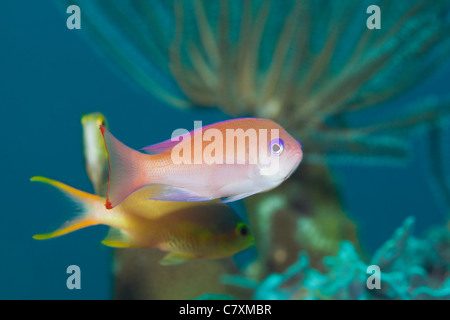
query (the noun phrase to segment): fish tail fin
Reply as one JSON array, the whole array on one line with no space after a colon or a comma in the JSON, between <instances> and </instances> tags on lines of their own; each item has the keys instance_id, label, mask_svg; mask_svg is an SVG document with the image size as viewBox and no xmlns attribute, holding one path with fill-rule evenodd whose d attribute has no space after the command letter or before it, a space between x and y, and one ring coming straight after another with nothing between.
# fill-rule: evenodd
<instances>
[{"instance_id":1,"label":"fish tail fin","mask_svg":"<svg viewBox=\"0 0 450 320\"><path fill-rule=\"evenodd\" d=\"M39 240L48 239L64 235L89 226L101 224L96 218L95 219L93 206L100 201L102 201L102 198L76 189L57 181L40 176L36 176L29 179L32 181L36 181L50 185L62 192L79 206L81 210L78 217L68 222L53 232L44 234L38 234L33 236L34 239Z\"/></svg>"},{"instance_id":2,"label":"fish tail fin","mask_svg":"<svg viewBox=\"0 0 450 320\"><path fill-rule=\"evenodd\" d=\"M33 235L33 238L37 240L44 240L53 238L61 236L72 232L89 226L97 225L99 224L96 220L92 219L88 219L84 218L86 219L79 219L68 222L58 229L53 232L43 234L39 234Z\"/></svg>"},{"instance_id":3,"label":"fish tail fin","mask_svg":"<svg viewBox=\"0 0 450 320\"><path fill-rule=\"evenodd\" d=\"M142 161L149 155L144 155L139 152L128 147L122 143L117 139L107 130L100 125L100 129L103 135L108 155L110 169L109 172L109 178L106 202L105 205L107 209L111 209L119 204L132 193L145 185L145 174L142 174L141 165Z\"/></svg>"}]
</instances>

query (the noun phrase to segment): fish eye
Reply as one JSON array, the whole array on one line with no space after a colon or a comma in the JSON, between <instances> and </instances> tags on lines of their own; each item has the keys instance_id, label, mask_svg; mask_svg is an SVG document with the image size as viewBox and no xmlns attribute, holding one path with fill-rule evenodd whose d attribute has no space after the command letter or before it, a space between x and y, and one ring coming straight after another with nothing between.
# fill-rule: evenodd
<instances>
[{"instance_id":1,"label":"fish eye","mask_svg":"<svg viewBox=\"0 0 450 320\"><path fill-rule=\"evenodd\" d=\"M237 234L241 236L245 236L244 237L248 235L249 234L249 230L247 226L243 223L239 223L236 229Z\"/></svg>"},{"instance_id":2,"label":"fish eye","mask_svg":"<svg viewBox=\"0 0 450 320\"><path fill-rule=\"evenodd\" d=\"M284 144L282 140L280 139L273 139L270 143L270 150L272 154L277 155L281 154L284 149Z\"/></svg>"}]
</instances>

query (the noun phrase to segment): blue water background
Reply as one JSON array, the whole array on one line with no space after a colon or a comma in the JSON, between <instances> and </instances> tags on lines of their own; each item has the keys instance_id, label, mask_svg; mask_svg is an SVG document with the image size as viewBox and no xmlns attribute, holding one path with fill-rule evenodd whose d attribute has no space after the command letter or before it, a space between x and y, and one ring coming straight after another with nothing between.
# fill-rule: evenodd
<instances>
[{"instance_id":1,"label":"blue water background","mask_svg":"<svg viewBox=\"0 0 450 320\"><path fill-rule=\"evenodd\" d=\"M59 180L82 190L93 191L85 171L82 148L80 116L98 110L105 114L115 135L131 147L139 148L168 138L175 128L193 129L193 120L202 120L204 124L226 119L225 115L215 110L200 110L185 112L167 107L130 82L95 53L93 49L80 35L84 30L67 30L66 25L66 14L51 1L25 1L3 0L0 5L0 37L1 41L0 60L1 80L0 89L1 123L0 134L2 146L1 157L2 206L0 210L0 299L112 299L113 286L110 259L112 250L99 244L107 232L107 227L99 226L85 229L54 240L36 241L31 238L34 234L52 231L71 216L73 207L52 188L28 181L31 176L40 175ZM335 168L338 180L342 187L343 200L351 215L358 223L363 244L371 251L380 246L409 214L416 217L416 235L433 225L442 224L445 209L433 194L425 174L421 169L426 158L426 141L419 135L414 138L414 157L407 167L366 167L344 166ZM401 100L409 104L427 93L447 94L450 68L446 67L420 87ZM81 268L81 290L70 290L66 288L67 267L74 264Z\"/></svg>"}]
</instances>

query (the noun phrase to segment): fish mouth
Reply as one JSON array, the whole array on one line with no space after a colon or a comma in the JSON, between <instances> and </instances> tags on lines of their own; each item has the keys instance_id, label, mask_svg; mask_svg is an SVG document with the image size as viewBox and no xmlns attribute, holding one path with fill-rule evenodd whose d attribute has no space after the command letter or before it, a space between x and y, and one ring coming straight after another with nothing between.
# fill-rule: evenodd
<instances>
[{"instance_id":1,"label":"fish mouth","mask_svg":"<svg viewBox=\"0 0 450 320\"><path fill-rule=\"evenodd\" d=\"M297 141L299 145L301 150L303 150L303 147L301 142L299 141L301 140L295 140Z\"/></svg>"},{"instance_id":2,"label":"fish mouth","mask_svg":"<svg viewBox=\"0 0 450 320\"><path fill-rule=\"evenodd\" d=\"M247 247L251 247L251 246L255 245L255 238L253 234L250 234L250 236L248 240L249 240L247 246Z\"/></svg>"},{"instance_id":3,"label":"fish mouth","mask_svg":"<svg viewBox=\"0 0 450 320\"><path fill-rule=\"evenodd\" d=\"M286 176L285 180L286 179L287 179L295 172L298 167L298 165L294 166L293 166Z\"/></svg>"},{"instance_id":4,"label":"fish mouth","mask_svg":"<svg viewBox=\"0 0 450 320\"><path fill-rule=\"evenodd\" d=\"M302 158L303 154L300 152L296 152L292 154L292 158L295 159L297 159L293 163L291 167L291 168L286 176L286 179L290 177L298 168L301 162L303 157Z\"/></svg>"}]
</instances>

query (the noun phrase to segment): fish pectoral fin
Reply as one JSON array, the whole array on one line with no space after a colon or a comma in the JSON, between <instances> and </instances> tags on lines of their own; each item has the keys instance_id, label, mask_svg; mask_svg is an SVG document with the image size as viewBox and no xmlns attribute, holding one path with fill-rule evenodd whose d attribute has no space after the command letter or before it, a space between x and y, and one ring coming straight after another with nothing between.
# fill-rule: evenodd
<instances>
[{"instance_id":1,"label":"fish pectoral fin","mask_svg":"<svg viewBox=\"0 0 450 320\"><path fill-rule=\"evenodd\" d=\"M120 248L136 248L141 247L134 243L126 233L118 229L114 228L111 227L110 230L105 238L101 243L104 245L111 247Z\"/></svg>"},{"instance_id":2,"label":"fish pectoral fin","mask_svg":"<svg viewBox=\"0 0 450 320\"><path fill-rule=\"evenodd\" d=\"M145 192L147 199L151 200L168 201L204 201L213 200L213 199L202 196L197 195L193 193L186 189L181 188L169 185L154 184L152 185L146 186L143 192Z\"/></svg>"},{"instance_id":3,"label":"fish pectoral fin","mask_svg":"<svg viewBox=\"0 0 450 320\"><path fill-rule=\"evenodd\" d=\"M168 254L162 259L159 262L160 265L176 265L191 261L192 260L199 258L192 255L187 254L175 253L172 252Z\"/></svg>"}]
</instances>

